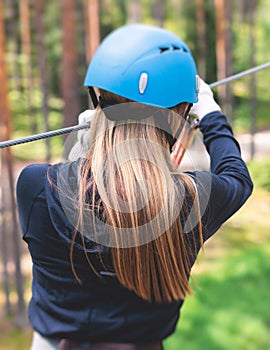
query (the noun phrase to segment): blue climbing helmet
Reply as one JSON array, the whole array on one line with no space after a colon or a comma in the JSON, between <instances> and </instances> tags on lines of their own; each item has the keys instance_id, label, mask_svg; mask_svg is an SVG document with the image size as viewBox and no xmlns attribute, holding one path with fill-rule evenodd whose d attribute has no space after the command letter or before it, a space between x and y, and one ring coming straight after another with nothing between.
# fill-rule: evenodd
<instances>
[{"instance_id":1,"label":"blue climbing helmet","mask_svg":"<svg viewBox=\"0 0 270 350\"><path fill-rule=\"evenodd\" d=\"M90 87L97 87L137 102L163 108L170 108L182 102L196 103L198 99L198 79L196 66L191 53L188 47L179 37L167 30L151 26L140 24L134 24L130 25L126 25L115 30L105 38L97 50L90 63L85 78L84 85Z\"/></svg>"}]
</instances>

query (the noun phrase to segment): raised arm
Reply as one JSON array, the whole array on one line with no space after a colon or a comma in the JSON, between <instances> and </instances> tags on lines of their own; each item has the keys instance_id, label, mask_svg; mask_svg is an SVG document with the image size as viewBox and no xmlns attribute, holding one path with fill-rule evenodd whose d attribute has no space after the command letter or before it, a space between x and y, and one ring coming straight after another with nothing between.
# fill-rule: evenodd
<instances>
[{"instance_id":1,"label":"raised arm","mask_svg":"<svg viewBox=\"0 0 270 350\"><path fill-rule=\"evenodd\" d=\"M202 217L205 230L204 235L207 240L219 227L243 205L252 192L253 186L247 167L241 156L240 146L233 135L232 129L227 120L224 114L222 114L219 106L214 100L212 92L210 88L205 82L201 80L201 86L199 96L199 101L192 107L191 112L197 116L200 120L200 129L203 135L205 146L210 156L211 168L211 172L197 172L195 176L200 189L201 194L200 199L202 203ZM207 191L204 190L207 183Z\"/></svg>"}]
</instances>

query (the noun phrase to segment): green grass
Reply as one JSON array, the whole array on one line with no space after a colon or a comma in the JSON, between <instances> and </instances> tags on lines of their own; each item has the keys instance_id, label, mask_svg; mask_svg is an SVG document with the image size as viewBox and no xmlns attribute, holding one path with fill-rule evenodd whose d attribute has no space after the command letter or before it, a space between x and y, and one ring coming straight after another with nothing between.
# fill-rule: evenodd
<instances>
[{"instance_id":1,"label":"green grass","mask_svg":"<svg viewBox=\"0 0 270 350\"><path fill-rule=\"evenodd\" d=\"M27 331L22 332L20 329L14 328L7 331L0 330L1 337L0 338L0 350L28 350L30 349L31 341L31 333L33 332Z\"/></svg>"},{"instance_id":2,"label":"green grass","mask_svg":"<svg viewBox=\"0 0 270 350\"><path fill-rule=\"evenodd\" d=\"M256 183L256 187L264 189L269 192L270 192L270 157L265 157L262 159L250 162L249 167L252 178L254 178Z\"/></svg>"},{"instance_id":3,"label":"green grass","mask_svg":"<svg viewBox=\"0 0 270 350\"><path fill-rule=\"evenodd\" d=\"M270 317L268 305L270 268L269 256L270 250L261 246L256 246L248 249L244 249L240 252L233 255L229 255L219 261L212 261L212 266L208 265L208 271L197 277L201 290L197 290L195 295L188 298L183 308L182 319L179 323L175 334L165 342L165 350L181 349L190 350L202 349L225 350L234 349L241 350L270 349L269 329L270 325ZM270 239L267 243L269 247Z\"/></svg>"}]
</instances>

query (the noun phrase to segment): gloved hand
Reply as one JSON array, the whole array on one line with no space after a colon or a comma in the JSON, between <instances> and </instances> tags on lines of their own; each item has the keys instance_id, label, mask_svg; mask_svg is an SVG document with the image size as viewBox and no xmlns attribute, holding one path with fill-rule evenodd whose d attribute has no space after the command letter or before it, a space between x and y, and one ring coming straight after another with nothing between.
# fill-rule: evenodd
<instances>
[{"instance_id":1,"label":"gloved hand","mask_svg":"<svg viewBox=\"0 0 270 350\"><path fill-rule=\"evenodd\" d=\"M90 129L88 128L78 130L77 137L78 140L72 148L68 156L68 160L73 161L78 160L76 159L80 158L86 157L87 152L89 151L90 141ZM96 110L85 110L85 111L81 113L78 117L78 124L81 125L91 121L94 115L95 111Z\"/></svg>"},{"instance_id":2,"label":"gloved hand","mask_svg":"<svg viewBox=\"0 0 270 350\"><path fill-rule=\"evenodd\" d=\"M216 111L221 111L221 109L214 99L212 91L209 85L206 83L200 78L200 84L198 98L198 102L194 104L190 110L189 114L196 116L200 121L207 114Z\"/></svg>"}]
</instances>

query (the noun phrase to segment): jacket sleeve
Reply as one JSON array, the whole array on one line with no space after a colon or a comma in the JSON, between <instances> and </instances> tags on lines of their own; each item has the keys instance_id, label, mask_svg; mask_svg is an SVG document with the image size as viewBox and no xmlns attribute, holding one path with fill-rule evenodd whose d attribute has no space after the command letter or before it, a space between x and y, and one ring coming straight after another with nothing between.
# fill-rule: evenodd
<instances>
[{"instance_id":1,"label":"jacket sleeve","mask_svg":"<svg viewBox=\"0 0 270 350\"><path fill-rule=\"evenodd\" d=\"M245 202L252 192L253 184L246 165L241 156L240 147L234 136L231 128L225 116L219 112L213 112L205 116L202 120L200 126L206 148L210 156L210 172L200 172L194 173L198 185L202 219L205 240L215 233L219 227L239 209Z\"/></svg>"}]
</instances>

